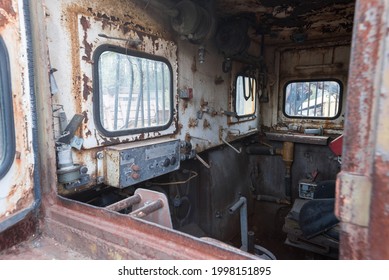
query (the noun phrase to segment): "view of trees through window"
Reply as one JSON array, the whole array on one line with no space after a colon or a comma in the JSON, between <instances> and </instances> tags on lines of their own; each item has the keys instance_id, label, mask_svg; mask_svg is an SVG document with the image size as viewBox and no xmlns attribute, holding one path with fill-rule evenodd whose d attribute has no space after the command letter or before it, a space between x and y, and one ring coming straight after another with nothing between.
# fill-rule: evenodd
<instances>
[{"instance_id":1,"label":"view of trees through window","mask_svg":"<svg viewBox=\"0 0 389 280\"><path fill-rule=\"evenodd\" d=\"M171 83L172 75L168 66L165 62L109 51L105 51L100 55L98 68L99 80L100 118L103 128L109 131L113 131L162 126L168 123L171 117L172 95Z\"/></svg>"}]
</instances>

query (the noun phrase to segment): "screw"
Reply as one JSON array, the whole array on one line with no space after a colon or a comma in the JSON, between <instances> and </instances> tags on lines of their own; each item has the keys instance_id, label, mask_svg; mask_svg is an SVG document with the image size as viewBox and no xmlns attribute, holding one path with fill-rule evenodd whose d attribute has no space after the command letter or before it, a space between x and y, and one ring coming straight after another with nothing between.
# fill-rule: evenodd
<instances>
[{"instance_id":1,"label":"screw","mask_svg":"<svg viewBox=\"0 0 389 280\"><path fill-rule=\"evenodd\" d=\"M104 158L104 156L103 152L97 152L96 157L99 161L100 160Z\"/></svg>"}]
</instances>

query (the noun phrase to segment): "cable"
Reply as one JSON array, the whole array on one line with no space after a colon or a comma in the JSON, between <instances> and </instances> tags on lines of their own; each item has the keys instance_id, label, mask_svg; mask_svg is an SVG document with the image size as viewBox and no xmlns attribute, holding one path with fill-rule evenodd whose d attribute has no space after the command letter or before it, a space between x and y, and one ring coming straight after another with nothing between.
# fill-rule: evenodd
<instances>
[{"instance_id":1,"label":"cable","mask_svg":"<svg viewBox=\"0 0 389 280\"><path fill-rule=\"evenodd\" d=\"M183 184L187 183L194 178L198 176L198 173L194 171L190 171L192 170L188 171L192 174L187 180L183 181L172 182L160 183L155 183L157 182L150 183L153 185L157 185L164 186L168 185Z\"/></svg>"}]
</instances>

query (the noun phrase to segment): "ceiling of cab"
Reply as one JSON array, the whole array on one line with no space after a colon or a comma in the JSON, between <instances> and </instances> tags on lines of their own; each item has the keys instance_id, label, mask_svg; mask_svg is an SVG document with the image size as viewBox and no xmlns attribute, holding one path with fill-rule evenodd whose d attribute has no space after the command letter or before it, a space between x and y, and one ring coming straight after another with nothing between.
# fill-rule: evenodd
<instances>
[{"instance_id":1,"label":"ceiling of cab","mask_svg":"<svg viewBox=\"0 0 389 280\"><path fill-rule=\"evenodd\" d=\"M329 39L335 40L347 39L351 39L355 4L355 0L215 0L215 5L217 18L246 17L252 22L252 30L250 37L255 40L257 36L260 41L260 36L263 32L268 43L302 42Z\"/></svg>"},{"instance_id":2,"label":"ceiling of cab","mask_svg":"<svg viewBox=\"0 0 389 280\"><path fill-rule=\"evenodd\" d=\"M224 37L233 33L237 34L247 30L250 40L261 42L262 36L268 44L282 44L294 42L302 43L307 42L335 40L345 41L351 39L355 6L355 0L138 0L145 3L145 7L152 7L156 11L172 18L173 28L181 37L185 37L193 43L201 43L204 38L209 38L213 35L212 29L219 30L223 25L227 25L218 35ZM210 18L214 19L215 25L210 24Z\"/></svg>"}]
</instances>

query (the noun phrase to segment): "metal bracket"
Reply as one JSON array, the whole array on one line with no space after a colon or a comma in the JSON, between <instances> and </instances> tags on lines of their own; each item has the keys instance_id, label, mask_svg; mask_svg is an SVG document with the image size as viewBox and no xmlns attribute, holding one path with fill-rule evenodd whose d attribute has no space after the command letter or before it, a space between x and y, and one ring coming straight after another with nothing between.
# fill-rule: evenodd
<instances>
[{"instance_id":1,"label":"metal bracket","mask_svg":"<svg viewBox=\"0 0 389 280\"><path fill-rule=\"evenodd\" d=\"M104 161L103 163L104 157L104 152L102 151L100 151L96 153L96 157L97 165L96 163L97 168L96 181L97 184L101 184L104 183L104 165L103 167Z\"/></svg>"}]
</instances>

